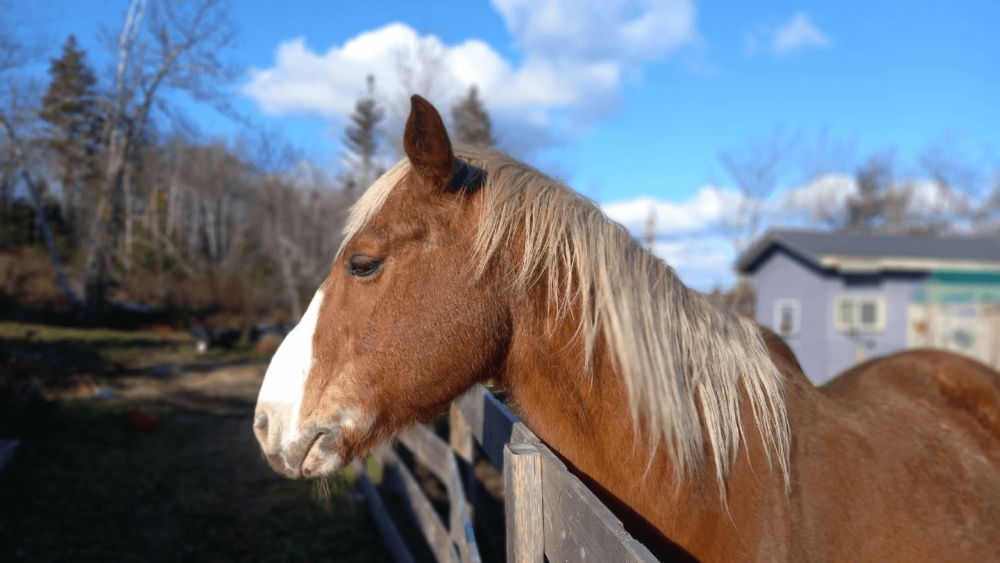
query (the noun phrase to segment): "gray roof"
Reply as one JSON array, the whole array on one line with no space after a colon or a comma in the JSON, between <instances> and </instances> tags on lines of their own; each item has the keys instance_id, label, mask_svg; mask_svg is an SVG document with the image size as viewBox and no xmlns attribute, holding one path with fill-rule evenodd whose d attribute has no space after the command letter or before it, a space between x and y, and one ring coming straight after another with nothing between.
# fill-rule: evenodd
<instances>
[{"instance_id":1,"label":"gray roof","mask_svg":"<svg viewBox=\"0 0 1000 563\"><path fill-rule=\"evenodd\" d=\"M820 268L829 267L823 257L836 256L849 256L861 260L868 258L872 260L883 258L996 263L1000 266L1000 238L965 238L917 237L844 234L815 231L788 230L779 229L769 231L757 240L737 258L736 267L740 273L750 273L756 269L760 260L774 245Z\"/></svg>"}]
</instances>

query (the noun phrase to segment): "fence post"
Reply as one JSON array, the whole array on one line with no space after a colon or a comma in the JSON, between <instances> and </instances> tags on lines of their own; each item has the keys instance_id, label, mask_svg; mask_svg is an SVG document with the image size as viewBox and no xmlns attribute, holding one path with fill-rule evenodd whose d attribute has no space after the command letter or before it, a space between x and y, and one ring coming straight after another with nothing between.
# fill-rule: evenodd
<instances>
[{"instance_id":1,"label":"fence post","mask_svg":"<svg viewBox=\"0 0 1000 563\"><path fill-rule=\"evenodd\" d=\"M450 411L450 430L449 439L450 445L457 455L459 468L465 490L466 504L470 516L474 521L477 497L476 484L477 483L474 468L476 461L476 456L474 436L472 430L457 404L452 403Z\"/></svg>"},{"instance_id":2,"label":"fence post","mask_svg":"<svg viewBox=\"0 0 1000 563\"><path fill-rule=\"evenodd\" d=\"M511 563L543 563L544 554L543 503L541 469L541 456L534 446L524 443L510 443L504 446L504 455L503 471L506 526L507 561Z\"/></svg>"}]
</instances>

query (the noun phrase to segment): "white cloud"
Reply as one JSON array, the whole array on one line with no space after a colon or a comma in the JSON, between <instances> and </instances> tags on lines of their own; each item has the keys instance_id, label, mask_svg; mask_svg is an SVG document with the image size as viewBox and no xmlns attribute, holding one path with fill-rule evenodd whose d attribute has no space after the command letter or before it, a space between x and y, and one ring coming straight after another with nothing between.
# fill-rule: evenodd
<instances>
[{"instance_id":1,"label":"white cloud","mask_svg":"<svg viewBox=\"0 0 1000 563\"><path fill-rule=\"evenodd\" d=\"M969 208L972 204L967 195L958 192L932 180L923 179L907 182L901 187L909 196L909 212L916 214L932 214L936 215L956 213Z\"/></svg>"},{"instance_id":2,"label":"white cloud","mask_svg":"<svg viewBox=\"0 0 1000 563\"><path fill-rule=\"evenodd\" d=\"M734 280L732 263L735 257L731 242L724 229L736 214L741 197L737 191L711 186L704 186L690 199L679 203L660 201L646 196L622 202L603 204L602 209L612 219L624 225L636 237L642 239L651 210L655 215L655 240L652 247L653 252L674 268L685 284L701 291L709 291L716 287L730 287Z\"/></svg>"},{"instance_id":3,"label":"white cloud","mask_svg":"<svg viewBox=\"0 0 1000 563\"><path fill-rule=\"evenodd\" d=\"M606 214L612 219L622 224L635 234L642 234L651 212L655 213L656 233L658 237L697 232L715 228L726 223L737 210L741 197L735 190L726 190L713 186L704 186L691 198L681 203L665 202L646 197L637 198L629 201L609 203L601 206Z\"/></svg>"},{"instance_id":4,"label":"white cloud","mask_svg":"<svg viewBox=\"0 0 1000 563\"><path fill-rule=\"evenodd\" d=\"M696 12L694 4L687 0L648 0L639 2L627 0L493 0L492 4L500 14L519 47L530 56L551 60L610 61L627 66L658 59L681 46L697 42L698 36L695 26Z\"/></svg>"},{"instance_id":5,"label":"white cloud","mask_svg":"<svg viewBox=\"0 0 1000 563\"><path fill-rule=\"evenodd\" d=\"M729 241L719 233L689 237L683 237L669 241L657 241L652 248L653 253L661 258L675 270L686 285L702 292L708 292L716 288L726 289L732 286L735 280L734 269L735 254Z\"/></svg>"},{"instance_id":6,"label":"white cloud","mask_svg":"<svg viewBox=\"0 0 1000 563\"><path fill-rule=\"evenodd\" d=\"M805 13L797 12L791 20L776 30L773 40L772 47L777 55L782 56L811 47L828 47L831 43L829 37L814 25Z\"/></svg>"},{"instance_id":7,"label":"white cloud","mask_svg":"<svg viewBox=\"0 0 1000 563\"><path fill-rule=\"evenodd\" d=\"M640 75L643 64L662 59L682 46L699 44L692 0L602 1L546 0L538 3L525 0L493 0L522 55L518 63L510 62L487 43L474 39L449 45L434 35L421 35L404 23L393 23L365 32L321 53L310 48L302 37L283 42L278 48L274 65L265 69L252 68L242 91L269 113L315 116L342 121L352 111L355 100L362 94L367 74L375 74L378 88L395 121L402 121L408 108L409 93L420 93L444 110L472 84L478 84L505 148L521 155L590 126L594 121L608 116L620 106L625 80Z\"/></svg>"},{"instance_id":8,"label":"white cloud","mask_svg":"<svg viewBox=\"0 0 1000 563\"><path fill-rule=\"evenodd\" d=\"M857 185L855 180L852 176L830 174L823 176L811 182L788 190L779 201L778 207L784 211L792 214L809 215L828 210L844 209L849 198L857 195Z\"/></svg>"},{"instance_id":9,"label":"white cloud","mask_svg":"<svg viewBox=\"0 0 1000 563\"><path fill-rule=\"evenodd\" d=\"M817 27L804 12L797 12L790 20L776 28L768 25L757 25L753 29L744 32L744 53L748 56L753 56L763 48L770 46L772 53L778 56L785 56L809 48L829 47L833 43L828 35Z\"/></svg>"},{"instance_id":10,"label":"white cloud","mask_svg":"<svg viewBox=\"0 0 1000 563\"><path fill-rule=\"evenodd\" d=\"M435 77L438 87L453 80L452 74L463 72L464 78L479 82L482 88L488 88L508 72L502 60L483 42L471 41L450 47L446 46L435 36L420 37L413 29L403 23L392 23L378 29L360 34L338 47L330 48L326 53L318 54L308 47L301 37L282 43L277 49L275 65L268 69L251 68L243 92L256 101L264 111L275 114L297 114L333 118L344 118L352 111L356 100L363 93L367 75L375 74L380 93L396 92L414 80L396 69L403 64L415 69L419 75L423 70L420 65L454 60L453 73Z\"/></svg>"}]
</instances>

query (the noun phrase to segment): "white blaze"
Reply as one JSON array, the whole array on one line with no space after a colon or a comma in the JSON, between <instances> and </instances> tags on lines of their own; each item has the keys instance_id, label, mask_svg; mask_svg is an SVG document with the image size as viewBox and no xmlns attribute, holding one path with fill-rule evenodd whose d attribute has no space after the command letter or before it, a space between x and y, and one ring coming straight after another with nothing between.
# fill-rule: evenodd
<instances>
[{"instance_id":1,"label":"white blaze","mask_svg":"<svg viewBox=\"0 0 1000 563\"><path fill-rule=\"evenodd\" d=\"M267 370L258 398L256 415L266 414L268 422L266 452L272 454L277 453L270 448L294 439L304 393L304 387L313 362L312 343L323 298L323 290L318 290L299 323L286 337L276 352Z\"/></svg>"}]
</instances>

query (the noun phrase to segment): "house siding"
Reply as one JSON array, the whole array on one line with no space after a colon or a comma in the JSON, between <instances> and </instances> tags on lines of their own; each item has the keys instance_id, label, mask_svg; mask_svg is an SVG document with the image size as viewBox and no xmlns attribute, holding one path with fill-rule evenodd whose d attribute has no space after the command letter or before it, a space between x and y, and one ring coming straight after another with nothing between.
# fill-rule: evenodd
<instances>
[{"instance_id":1,"label":"house siding","mask_svg":"<svg viewBox=\"0 0 1000 563\"><path fill-rule=\"evenodd\" d=\"M757 322L779 332L774 315L777 300L796 299L800 316L798 333L784 336L811 382L822 384L862 361L892 354L915 345L951 349L1000 368L1000 239L921 238L779 230L766 233L736 260L737 271L751 275L756 293ZM838 331L835 321L838 297L849 295L875 295L886 307L878 331Z\"/></svg>"},{"instance_id":2,"label":"house siding","mask_svg":"<svg viewBox=\"0 0 1000 563\"><path fill-rule=\"evenodd\" d=\"M864 360L897 352L907 347L907 311L916 291L921 287L925 275L919 275L886 273L872 276L831 276L827 281L826 306L830 316L830 321L822 332L827 339L828 347L822 379L813 380L818 383L825 381L856 365L859 356ZM882 331L854 335L836 330L832 321L836 298L841 295L878 295L884 299L886 309L885 327Z\"/></svg>"},{"instance_id":3,"label":"house siding","mask_svg":"<svg viewBox=\"0 0 1000 563\"><path fill-rule=\"evenodd\" d=\"M843 276L831 271L818 268L781 249L775 249L761 261L753 279L757 298L757 320L762 325L778 331L774 314L774 303L780 299L797 299L800 304L800 324L798 334L784 338L795 354L807 377L815 384L822 384L855 365L859 357L863 360L894 353L907 348L907 322L908 306L923 283L926 274L893 273L859 276ZM885 328L877 332L854 334L837 331L834 322L836 298L842 295L877 295L885 301Z\"/></svg>"},{"instance_id":4,"label":"house siding","mask_svg":"<svg viewBox=\"0 0 1000 563\"><path fill-rule=\"evenodd\" d=\"M757 298L757 323L777 331L774 309L775 301L779 299L797 299L800 304L800 323L798 335L784 338L796 355L805 375L816 384L828 379L829 357L826 326L833 323L830 316L833 307L827 307L828 282L823 275L793 256L781 251L777 251L762 262L753 279Z\"/></svg>"}]
</instances>

